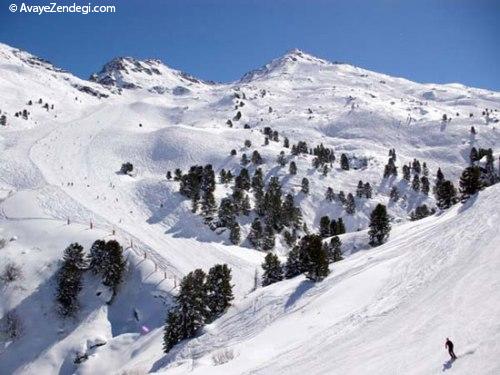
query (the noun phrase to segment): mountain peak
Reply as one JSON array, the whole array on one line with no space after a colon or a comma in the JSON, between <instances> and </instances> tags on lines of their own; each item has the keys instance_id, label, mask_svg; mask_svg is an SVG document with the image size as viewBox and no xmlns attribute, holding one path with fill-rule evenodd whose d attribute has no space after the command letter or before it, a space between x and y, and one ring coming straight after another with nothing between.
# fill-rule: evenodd
<instances>
[{"instance_id":1,"label":"mountain peak","mask_svg":"<svg viewBox=\"0 0 500 375\"><path fill-rule=\"evenodd\" d=\"M304 65L308 66L313 65L321 66L331 64L331 63L327 61L306 53L298 48L295 48L290 50L280 57L273 60L259 69L253 70L247 73L241 78L240 82L247 82L268 77L281 76L293 73L294 71L298 69L300 65Z\"/></svg>"},{"instance_id":2,"label":"mountain peak","mask_svg":"<svg viewBox=\"0 0 500 375\"><path fill-rule=\"evenodd\" d=\"M166 65L159 59L149 59L141 60L131 57L116 57L104 65L100 72L91 75L90 80L106 86L111 86L123 89L134 89L143 88L159 92L163 92L173 87L181 85L186 85L199 84L203 82L183 72L171 68Z\"/></svg>"}]
</instances>

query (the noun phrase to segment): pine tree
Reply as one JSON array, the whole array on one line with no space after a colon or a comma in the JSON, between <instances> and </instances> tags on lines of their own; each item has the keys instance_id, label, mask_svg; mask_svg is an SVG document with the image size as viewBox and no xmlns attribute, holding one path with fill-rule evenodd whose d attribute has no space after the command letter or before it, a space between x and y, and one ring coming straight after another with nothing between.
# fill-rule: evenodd
<instances>
[{"instance_id":1,"label":"pine tree","mask_svg":"<svg viewBox=\"0 0 500 375\"><path fill-rule=\"evenodd\" d=\"M326 163L323 167L322 175L324 176L328 176L327 175L329 171L329 168L327 164Z\"/></svg>"},{"instance_id":2,"label":"pine tree","mask_svg":"<svg viewBox=\"0 0 500 375\"><path fill-rule=\"evenodd\" d=\"M285 155L284 151L281 151L279 155L277 157L277 162L281 167L285 166L287 162L286 161Z\"/></svg>"},{"instance_id":3,"label":"pine tree","mask_svg":"<svg viewBox=\"0 0 500 375\"><path fill-rule=\"evenodd\" d=\"M164 336L164 350L166 353L177 343L183 339L193 337L197 332L207 321L210 316L210 312L208 308L208 301L206 281L206 274L200 269L191 272L181 281L179 294L175 297L176 306L169 311Z\"/></svg>"},{"instance_id":4,"label":"pine tree","mask_svg":"<svg viewBox=\"0 0 500 375\"><path fill-rule=\"evenodd\" d=\"M299 275L303 272L303 269L300 260L300 251L298 246L296 246L292 248L292 249L288 254L287 261L285 267L285 278L289 279L295 277Z\"/></svg>"},{"instance_id":5,"label":"pine tree","mask_svg":"<svg viewBox=\"0 0 500 375\"><path fill-rule=\"evenodd\" d=\"M284 139L283 147L285 148L289 148L290 147L289 144L289 140L286 136Z\"/></svg>"},{"instance_id":6,"label":"pine tree","mask_svg":"<svg viewBox=\"0 0 500 375\"><path fill-rule=\"evenodd\" d=\"M266 256L262 265L263 270L262 281L262 286L266 286L282 280L283 280L283 269L281 263L276 255L269 252Z\"/></svg>"},{"instance_id":7,"label":"pine tree","mask_svg":"<svg viewBox=\"0 0 500 375\"><path fill-rule=\"evenodd\" d=\"M422 176L420 180L421 186L421 190L423 194L428 195L428 194L430 190L430 184L429 180L426 176Z\"/></svg>"},{"instance_id":8,"label":"pine tree","mask_svg":"<svg viewBox=\"0 0 500 375\"><path fill-rule=\"evenodd\" d=\"M262 249L266 251L272 250L275 246L275 234L272 226L268 224L269 225L266 225L264 229L262 245Z\"/></svg>"},{"instance_id":9,"label":"pine tree","mask_svg":"<svg viewBox=\"0 0 500 375\"><path fill-rule=\"evenodd\" d=\"M470 162L471 166L475 162L479 160L479 155L477 149L474 147L472 147L470 153Z\"/></svg>"},{"instance_id":10,"label":"pine tree","mask_svg":"<svg viewBox=\"0 0 500 375\"><path fill-rule=\"evenodd\" d=\"M348 170L350 169L349 165L349 161L346 154L342 153L341 156L340 164L342 169L344 170Z\"/></svg>"},{"instance_id":11,"label":"pine tree","mask_svg":"<svg viewBox=\"0 0 500 375\"><path fill-rule=\"evenodd\" d=\"M231 183L234 178L234 177L231 171L229 169L226 173L226 183Z\"/></svg>"},{"instance_id":12,"label":"pine tree","mask_svg":"<svg viewBox=\"0 0 500 375\"><path fill-rule=\"evenodd\" d=\"M81 279L84 271L87 265L82 246L77 243L73 243L64 250L63 263L57 274L57 290L56 297L59 307L59 312L64 316L71 316L75 314L79 308L78 295L82 288L82 283Z\"/></svg>"},{"instance_id":13,"label":"pine tree","mask_svg":"<svg viewBox=\"0 0 500 375\"><path fill-rule=\"evenodd\" d=\"M253 164L258 165L263 164L263 160L261 156L257 150L254 150L252 154L252 158L251 159Z\"/></svg>"},{"instance_id":14,"label":"pine tree","mask_svg":"<svg viewBox=\"0 0 500 375\"><path fill-rule=\"evenodd\" d=\"M265 194L263 190L263 188L259 187L253 189L255 212L260 216L264 216L266 211L266 207Z\"/></svg>"},{"instance_id":15,"label":"pine tree","mask_svg":"<svg viewBox=\"0 0 500 375\"><path fill-rule=\"evenodd\" d=\"M240 188L235 186L232 194L231 197L233 205L233 211L235 216L239 215L240 214L242 210L242 205L245 192Z\"/></svg>"},{"instance_id":16,"label":"pine tree","mask_svg":"<svg viewBox=\"0 0 500 375\"><path fill-rule=\"evenodd\" d=\"M323 216L322 218L321 216L320 222L319 235L323 238L329 237L330 235L330 220L328 216Z\"/></svg>"},{"instance_id":17,"label":"pine tree","mask_svg":"<svg viewBox=\"0 0 500 375\"><path fill-rule=\"evenodd\" d=\"M339 234L338 229L338 225L336 220L334 219L332 219L330 223L330 235L335 235Z\"/></svg>"},{"instance_id":18,"label":"pine tree","mask_svg":"<svg viewBox=\"0 0 500 375\"><path fill-rule=\"evenodd\" d=\"M342 218L338 218L337 223L337 228L338 234L342 234L346 233L346 228Z\"/></svg>"},{"instance_id":19,"label":"pine tree","mask_svg":"<svg viewBox=\"0 0 500 375\"><path fill-rule=\"evenodd\" d=\"M339 190L338 198L340 202L344 205L345 205L347 201L346 202L345 194L342 190L340 192Z\"/></svg>"},{"instance_id":20,"label":"pine tree","mask_svg":"<svg viewBox=\"0 0 500 375\"><path fill-rule=\"evenodd\" d=\"M330 245L329 247L331 252L329 255L329 260L333 262L337 262L343 260L342 253L341 249L342 243L338 236L334 236L330 241Z\"/></svg>"},{"instance_id":21,"label":"pine tree","mask_svg":"<svg viewBox=\"0 0 500 375\"><path fill-rule=\"evenodd\" d=\"M363 181L359 180L356 191L356 197L360 198L364 196L364 186Z\"/></svg>"},{"instance_id":22,"label":"pine tree","mask_svg":"<svg viewBox=\"0 0 500 375\"><path fill-rule=\"evenodd\" d=\"M92 245L90 249L88 259L89 265L89 269L95 274L102 274L105 266L105 261L104 261L106 250L106 242L103 240L96 240Z\"/></svg>"},{"instance_id":23,"label":"pine tree","mask_svg":"<svg viewBox=\"0 0 500 375\"><path fill-rule=\"evenodd\" d=\"M417 207L416 208L410 215L410 220L414 221L422 219L434 213L434 210L429 210L427 206L427 205L424 204Z\"/></svg>"},{"instance_id":24,"label":"pine tree","mask_svg":"<svg viewBox=\"0 0 500 375\"><path fill-rule=\"evenodd\" d=\"M251 225L251 228L248 237L249 241L255 249L261 249L262 247L263 233L262 225L261 221L257 218L256 218Z\"/></svg>"},{"instance_id":25,"label":"pine tree","mask_svg":"<svg viewBox=\"0 0 500 375\"><path fill-rule=\"evenodd\" d=\"M415 174L420 174L421 172L421 166L419 160L418 160L414 158L413 162L412 163L412 169Z\"/></svg>"},{"instance_id":26,"label":"pine tree","mask_svg":"<svg viewBox=\"0 0 500 375\"><path fill-rule=\"evenodd\" d=\"M251 181L251 185L252 189L262 189L264 188L263 173L261 168L257 168L255 171Z\"/></svg>"},{"instance_id":27,"label":"pine tree","mask_svg":"<svg viewBox=\"0 0 500 375\"><path fill-rule=\"evenodd\" d=\"M443 180L436 188L437 206L442 209L447 209L452 205L456 203L456 194L457 196L456 190L452 182L447 180Z\"/></svg>"},{"instance_id":28,"label":"pine tree","mask_svg":"<svg viewBox=\"0 0 500 375\"><path fill-rule=\"evenodd\" d=\"M249 160L247 155L245 154L247 153L243 153L241 157L241 162L240 160L241 165L245 166L249 164L250 161Z\"/></svg>"},{"instance_id":29,"label":"pine tree","mask_svg":"<svg viewBox=\"0 0 500 375\"><path fill-rule=\"evenodd\" d=\"M291 248L295 245L296 241L296 239L295 230L291 232L289 230L285 230L283 233L283 238L286 244L289 248Z\"/></svg>"},{"instance_id":30,"label":"pine tree","mask_svg":"<svg viewBox=\"0 0 500 375\"><path fill-rule=\"evenodd\" d=\"M200 193L198 189L197 191L193 192L191 199L192 206L192 210L190 210L194 213L196 213L198 209L198 204L200 197Z\"/></svg>"},{"instance_id":31,"label":"pine tree","mask_svg":"<svg viewBox=\"0 0 500 375\"><path fill-rule=\"evenodd\" d=\"M246 168L242 168L239 174L235 180L235 188L238 189L246 190L250 190L251 184L251 182L248 170Z\"/></svg>"},{"instance_id":32,"label":"pine tree","mask_svg":"<svg viewBox=\"0 0 500 375\"><path fill-rule=\"evenodd\" d=\"M437 200L438 198L438 191L443 181L445 181L444 176L444 175L439 167L438 170L436 174L436 178L435 185L433 189L433 191L436 197Z\"/></svg>"},{"instance_id":33,"label":"pine tree","mask_svg":"<svg viewBox=\"0 0 500 375\"><path fill-rule=\"evenodd\" d=\"M227 182L226 177L226 173L225 169L222 169L219 174L219 182L222 184L226 184Z\"/></svg>"},{"instance_id":34,"label":"pine tree","mask_svg":"<svg viewBox=\"0 0 500 375\"><path fill-rule=\"evenodd\" d=\"M383 177L386 178L387 178L392 175L393 176L397 176L397 168L395 165L395 158L393 158L391 157L385 167Z\"/></svg>"},{"instance_id":35,"label":"pine tree","mask_svg":"<svg viewBox=\"0 0 500 375\"><path fill-rule=\"evenodd\" d=\"M412 181L412 189L417 192L420 190L420 182L419 175L417 174L415 174Z\"/></svg>"},{"instance_id":36,"label":"pine tree","mask_svg":"<svg viewBox=\"0 0 500 375\"><path fill-rule=\"evenodd\" d=\"M111 240L106 243L105 252L104 263L103 267L102 276L103 284L111 288L114 296L115 295L119 286L123 279L124 274L126 265L125 259L123 255L123 249L121 245L115 240Z\"/></svg>"},{"instance_id":37,"label":"pine tree","mask_svg":"<svg viewBox=\"0 0 500 375\"><path fill-rule=\"evenodd\" d=\"M460 188L461 200L467 200L471 196L478 192L482 187L480 179L480 175L481 175L479 167L474 166L472 167L468 167L464 169L460 178L459 184Z\"/></svg>"},{"instance_id":38,"label":"pine tree","mask_svg":"<svg viewBox=\"0 0 500 375\"><path fill-rule=\"evenodd\" d=\"M232 200L229 198L223 198L221 201L219 209L218 214L220 225L226 227L230 228L235 221L236 219L235 220L234 206Z\"/></svg>"},{"instance_id":39,"label":"pine tree","mask_svg":"<svg viewBox=\"0 0 500 375\"><path fill-rule=\"evenodd\" d=\"M329 268L327 254L322 243L321 237L317 235L305 235L300 242L300 254L299 258L305 274L308 279L315 282L323 280L329 273Z\"/></svg>"},{"instance_id":40,"label":"pine tree","mask_svg":"<svg viewBox=\"0 0 500 375\"><path fill-rule=\"evenodd\" d=\"M372 197L372 188L369 182L366 182L364 186L364 192L365 196L367 199L371 199Z\"/></svg>"},{"instance_id":41,"label":"pine tree","mask_svg":"<svg viewBox=\"0 0 500 375\"><path fill-rule=\"evenodd\" d=\"M249 216L251 209L250 199L248 195L249 194L244 193L243 196L241 203L241 211L243 215L248 216Z\"/></svg>"},{"instance_id":42,"label":"pine tree","mask_svg":"<svg viewBox=\"0 0 500 375\"><path fill-rule=\"evenodd\" d=\"M331 202L335 199L335 195L333 189L330 187L328 187L325 194L325 199L330 202Z\"/></svg>"},{"instance_id":43,"label":"pine tree","mask_svg":"<svg viewBox=\"0 0 500 375\"><path fill-rule=\"evenodd\" d=\"M289 167L289 173L292 175L296 175L297 173L297 167L295 162L293 161L291 161Z\"/></svg>"},{"instance_id":44,"label":"pine tree","mask_svg":"<svg viewBox=\"0 0 500 375\"><path fill-rule=\"evenodd\" d=\"M177 307L172 307L168 313L165 323L163 341L163 349L164 353L168 353L174 346L184 338L183 334L182 325L183 320L181 319L180 312Z\"/></svg>"},{"instance_id":45,"label":"pine tree","mask_svg":"<svg viewBox=\"0 0 500 375\"><path fill-rule=\"evenodd\" d=\"M391 229L391 226L389 222L389 218L387 213L386 206L381 204L377 204L377 205L370 215L370 223L369 225L370 229L368 233L370 238L370 246L378 246L384 243L388 237Z\"/></svg>"},{"instance_id":46,"label":"pine tree","mask_svg":"<svg viewBox=\"0 0 500 375\"><path fill-rule=\"evenodd\" d=\"M230 229L230 233L229 238L232 244L237 245L240 243L241 238L240 231L240 227L238 223L236 222L235 222L231 225Z\"/></svg>"},{"instance_id":47,"label":"pine tree","mask_svg":"<svg viewBox=\"0 0 500 375\"><path fill-rule=\"evenodd\" d=\"M206 221L208 221L212 220L214 215L215 215L216 209L216 203L214 195L212 191L205 191L203 194L201 208L202 214L204 217Z\"/></svg>"},{"instance_id":48,"label":"pine tree","mask_svg":"<svg viewBox=\"0 0 500 375\"><path fill-rule=\"evenodd\" d=\"M391 189L390 193L390 197L392 201L397 202L399 199L399 192L396 186L393 186Z\"/></svg>"},{"instance_id":49,"label":"pine tree","mask_svg":"<svg viewBox=\"0 0 500 375\"><path fill-rule=\"evenodd\" d=\"M278 177L273 176L270 180L267 190L264 197L264 206L266 218L266 223L270 225L274 229L279 232L283 229L282 214L282 197L281 186Z\"/></svg>"},{"instance_id":50,"label":"pine tree","mask_svg":"<svg viewBox=\"0 0 500 375\"><path fill-rule=\"evenodd\" d=\"M346 200L345 209L347 214L351 215L355 213L356 207L355 201L353 195L350 193L349 193Z\"/></svg>"},{"instance_id":51,"label":"pine tree","mask_svg":"<svg viewBox=\"0 0 500 375\"><path fill-rule=\"evenodd\" d=\"M404 165L403 168L403 177L406 181L410 181L410 168L406 165Z\"/></svg>"},{"instance_id":52,"label":"pine tree","mask_svg":"<svg viewBox=\"0 0 500 375\"><path fill-rule=\"evenodd\" d=\"M309 194L309 181L308 179L304 177L302 180L301 187L301 191L305 194Z\"/></svg>"},{"instance_id":53,"label":"pine tree","mask_svg":"<svg viewBox=\"0 0 500 375\"><path fill-rule=\"evenodd\" d=\"M422 172L425 177L428 177L429 173L429 170L427 166L426 162L423 162L422 168Z\"/></svg>"},{"instance_id":54,"label":"pine tree","mask_svg":"<svg viewBox=\"0 0 500 375\"><path fill-rule=\"evenodd\" d=\"M204 192L214 192L216 186L215 173L212 167L212 165L208 164L203 167L203 169L201 179L201 190Z\"/></svg>"},{"instance_id":55,"label":"pine tree","mask_svg":"<svg viewBox=\"0 0 500 375\"><path fill-rule=\"evenodd\" d=\"M210 268L206 281L207 295L207 303L209 311L208 323L214 320L224 313L231 304L231 302L234 298L232 290L231 279L232 279L231 270L226 264L218 264Z\"/></svg>"},{"instance_id":56,"label":"pine tree","mask_svg":"<svg viewBox=\"0 0 500 375\"><path fill-rule=\"evenodd\" d=\"M282 205L281 214L281 221L284 226L288 227L299 228L302 220L302 216L300 208L295 206L294 200L293 196L289 192L285 197L284 201Z\"/></svg>"}]
</instances>

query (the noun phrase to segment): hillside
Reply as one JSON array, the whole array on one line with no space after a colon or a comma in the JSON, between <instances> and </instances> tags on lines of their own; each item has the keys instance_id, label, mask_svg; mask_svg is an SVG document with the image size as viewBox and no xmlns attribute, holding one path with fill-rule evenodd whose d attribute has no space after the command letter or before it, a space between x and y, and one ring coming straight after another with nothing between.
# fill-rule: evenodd
<instances>
[{"instance_id":1,"label":"hillside","mask_svg":"<svg viewBox=\"0 0 500 375\"><path fill-rule=\"evenodd\" d=\"M452 365L453 372L491 374L500 371L498 335L496 294L499 238L496 232L498 185L487 188L468 201L414 223L408 217L421 204L436 208L435 196L414 190L400 172L416 158L427 165L432 188L438 167L456 186L463 169L469 165L471 149L492 149L498 175L500 93L453 84L422 84L373 72L342 63L330 63L296 49L231 83L206 82L170 68L158 60L114 59L86 81L22 51L0 44L0 115L5 115L5 126L0 125L0 237L7 240L0 252L0 270L11 262L21 265L23 277L0 288L0 317L14 310L23 322L23 335L0 350L0 373L107 373L125 371L172 373L300 373L363 373L367 367L374 373L438 373L446 359L442 341L448 334L457 341L457 352L467 357ZM192 213L192 201L179 193L179 182L165 177L179 168L185 174L191 166L211 164L217 180L214 191L216 204L232 194L232 183L219 183L221 169L237 174L245 167L251 176L261 167L265 185L278 176L282 192L291 194L309 231L318 232L321 217L342 218L348 232L340 236L345 260L331 265L332 274L323 282L312 286L301 276L263 288L255 284L265 252L254 248L247 239L256 212L236 216L242 239L231 244L228 228L208 226L199 211ZM166 312L177 292L180 279L195 268L207 269L218 263L226 263L232 270L235 297L234 306L193 340L184 342L166 356L161 353L161 336ZM85 276L79 315L73 320L60 320L54 308L54 276L66 246L77 241L87 249L100 238L116 239L124 246L128 265L124 283L112 304L93 292L105 290L95 277ZM394 228L387 244L370 250L367 235L370 214L378 203L386 204ZM354 194L355 213L348 213L342 200L325 201L326 188ZM335 159L318 169L313 166L315 156L307 151L321 145L334 151ZM227 347L236 357L225 365L213 367L211 356ZM390 149L396 149L398 176L383 177ZM290 249L281 233L277 233L273 251L284 261ZM371 198L355 196L358 181L371 184ZM257 150L263 163L242 163L243 153L250 157ZM133 174L122 174L119 170L124 162L133 163ZM73 363L76 353L88 353L88 359L79 365ZM307 143L306 152L291 153L300 140ZM349 160L349 171L341 168L341 154ZM395 202L389 194L395 186L401 198ZM309 180L309 193L303 193L302 178ZM298 166L296 175L288 173L292 161ZM249 191L251 208L257 204ZM97 341L106 345L90 349ZM283 151L282 166L276 160Z\"/></svg>"}]
</instances>

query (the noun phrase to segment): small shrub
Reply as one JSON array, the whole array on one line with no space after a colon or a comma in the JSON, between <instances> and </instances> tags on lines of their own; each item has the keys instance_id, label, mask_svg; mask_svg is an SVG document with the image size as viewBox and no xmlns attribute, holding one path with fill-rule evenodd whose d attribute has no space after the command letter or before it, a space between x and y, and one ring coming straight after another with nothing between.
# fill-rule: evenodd
<instances>
[{"instance_id":1,"label":"small shrub","mask_svg":"<svg viewBox=\"0 0 500 375\"><path fill-rule=\"evenodd\" d=\"M231 349L224 349L212 355L212 359L214 366L216 366L224 364L234 359L235 355L234 356L234 351Z\"/></svg>"},{"instance_id":2,"label":"small shrub","mask_svg":"<svg viewBox=\"0 0 500 375\"><path fill-rule=\"evenodd\" d=\"M0 277L0 279L4 281L5 283L9 283L17 280L21 278L22 278L22 272L21 268L17 265L13 263L8 263L5 267Z\"/></svg>"},{"instance_id":3,"label":"small shrub","mask_svg":"<svg viewBox=\"0 0 500 375\"><path fill-rule=\"evenodd\" d=\"M129 162L127 162L122 164L120 171L123 174L128 174L132 172L133 170L133 165Z\"/></svg>"}]
</instances>

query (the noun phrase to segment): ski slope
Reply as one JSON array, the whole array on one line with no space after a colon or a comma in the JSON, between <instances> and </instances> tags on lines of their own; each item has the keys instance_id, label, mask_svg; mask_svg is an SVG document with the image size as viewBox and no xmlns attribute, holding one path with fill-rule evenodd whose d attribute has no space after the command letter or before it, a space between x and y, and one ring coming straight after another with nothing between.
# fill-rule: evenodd
<instances>
[{"instance_id":1,"label":"ski slope","mask_svg":"<svg viewBox=\"0 0 500 375\"><path fill-rule=\"evenodd\" d=\"M10 261L22 264L23 279L0 287L0 317L13 309L22 317L24 334L17 340L0 348L0 374L188 373L247 374L290 374L308 372L315 374L435 374L445 371L461 374L499 374L499 291L498 185L485 190L466 204L417 222L407 222L408 214L419 204L435 205L433 197L414 192L400 177L387 182L382 175L389 148L396 148L398 168L416 158L427 163L433 178L439 166L454 183L468 162L471 147L493 148L498 160L500 93L458 85L422 84L369 71L346 64L330 63L295 49L235 82L224 84L203 82L154 60L115 59L86 82L28 54L0 44L0 110L7 115L7 127L0 126L0 237L8 240L0 255L0 270ZM240 246L230 245L226 234L211 231L178 193L178 183L164 178L167 171L210 162L217 174L222 168L239 171L242 152L250 156L254 149L262 153L265 179L279 175L284 192L292 192L309 228L316 232L321 216L343 217L349 233L342 236L345 260L332 266L332 275L316 286L300 277L255 290L255 277L265 254L252 249L244 240ZM114 303L108 306L96 293L100 285L89 276L81 297L82 311L74 321L61 321L55 314L53 277L65 247L75 241L87 248L98 238L116 238L126 247L129 264L126 281ZM232 269L236 298L231 309L193 340L182 343L166 356L161 353L162 325L180 278L198 266L206 270L216 263L227 263ZM312 155L291 156L281 144L285 135L292 144L305 139L311 148L321 143L334 149L338 161L341 153L367 160L367 166L343 172L337 162L326 177L311 167ZM368 249L366 231L370 213L377 203L386 203L394 224L389 242L376 249ZM325 188L354 193L359 179L374 187L373 199L358 199L356 213L349 216L338 202L324 202ZM293 177L275 161L281 150L297 163L299 173ZM449 335L455 343L459 361L448 364L443 340ZM262 130L267 125L280 132L280 141L265 146ZM227 350L235 357L225 364L214 366L213 359ZM390 203L389 190L395 184L406 199ZM134 177L117 173L125 161L134 163ZM302 177L310 179L311 193L307 196L299 191ZM216 196L218 201L231 192L229 188L217 183ZM275 252L284 259L288 249L278 237ZM242 218L242 239L247 235L252 218ZM87 353L90 358L79 365L73 363L76 354ZM24 108L31 112L27 120L13 115ZM37 102L55 104L48 111ZM96 341L107 343L92 349ZM444 113L453 120L441 121ZM242 119L233 119L239 110ZM229 156L233 148L239 155Z\"/></svg>"},{"instance_id":2,"label":"ski slope","mask_svg":"<svg viewBox=\"0 0 500 375\"><path fill-rule=\"evenodd\" d=\"M306 372L313 374L363 374L437 374L447 370L456 374L494 374L499 372L499 325L497 319L500 313L497 271L500 263L498 246L500 239L497 229L499 202L495 197L500 190L496 187L483 192L477 200L455 208L443 215L400 226L394 231L390 242L376 249L361 251L332 267L332 273L324 282L315 285L301 277L262 288L234 306L225 316L207 328L200 337L187 343L166 358L146 357L149 364L153 358L159 358L159 373L230 374L300 374ZM235 358L226 364L214 368L211 356L226 348L233 350ZM449 336L456 343L459 360L450 364L444 349L444 339ZM135 366L150 370L143 362L135 359ZM171 362L163 368L163 362Z\"/></svg>"}]
</instances>

